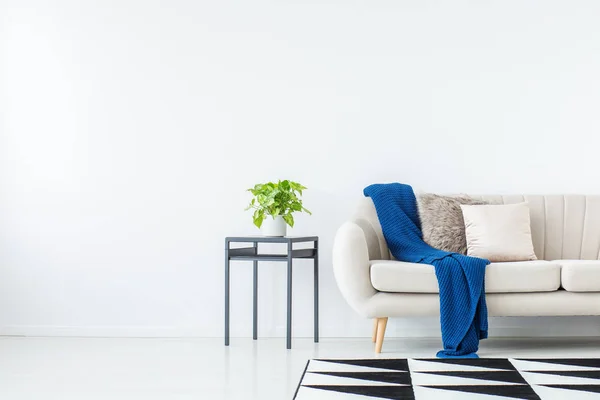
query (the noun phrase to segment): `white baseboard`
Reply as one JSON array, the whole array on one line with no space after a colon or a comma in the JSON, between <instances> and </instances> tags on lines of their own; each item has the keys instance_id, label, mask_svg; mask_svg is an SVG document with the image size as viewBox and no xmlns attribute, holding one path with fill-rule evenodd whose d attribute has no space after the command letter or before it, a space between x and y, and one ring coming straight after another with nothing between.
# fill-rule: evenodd
<instances>
[{"instance_id":1,"label":"white baseboard","mask_svg":"<svg viewBox=\"0 0 600 400\"><path fill-rule=\"evenodd\" d=\"M208 330L197 327L157 326L63 326L41 325L0 326L0 336L79 337L136 338L199 338L222 337L222 330L212 328ZM490 318L489 337L553 337L600 336L600 317L550 317L546 318ZM386 338L419 337L441 337L437 319L424 319L418 320L402 319L392 320L388 324ZM321 324L320 334L322 338L339 338L370 337L372 325L370 321L366 321L360 330L341 330ZM270 329L259 327L259 337L264 338L278 338L285 337L285 327L277 326ZM293 325L293 336L297 338L312 337L312 323ZM247 329L232 331L232 337L251 337L251 326Z\"/></svg>"},{"instance_id":2,"label":"white baseboard","mask_svg":"<svg viewBox=\"0 0 600 400\"><path fill-rule=\"evenodd\" d=\"M600 336L600 317L588 316L568 316L564 317L490 317L489 322L489 337L572 337L579 336L583 337ZM412 321L408 319L401 319L397 320L390 320L386 337L442 337L437 319L420 319Z\"/></svg>"},{"instance_id":3,"label":"white baseboard","mask_svg":"<svg viewBox=\"0 0 600 400\"><path fill-rule=\"evenodd\" d=\"M52 337L97 337L120 338L166 338L189 337L198 337L198 332L193 330L182 328L165 326L161 327L133 326L5 326L0 328L0 336Z\"/></svg>"}]
</instances>

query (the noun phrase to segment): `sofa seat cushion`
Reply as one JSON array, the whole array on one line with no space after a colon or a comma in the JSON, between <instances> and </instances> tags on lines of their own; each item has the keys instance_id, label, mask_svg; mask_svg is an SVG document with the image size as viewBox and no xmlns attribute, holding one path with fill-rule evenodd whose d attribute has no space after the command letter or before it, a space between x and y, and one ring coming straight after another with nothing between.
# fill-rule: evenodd
<instances>
[{"instance_id":1,"label":"sofa seat cushion","mask_svg":"<svg viewBox=\"0 0 600 400\"><path fill-rule=\"evenodd\" d=\"M561 278L561 268L559 263L541 260L535 260L531 261L503 262L492 263L487 266L485 278L486 293L513 293L546 292L555 291L560 288Z\"/></svg>"},{"instance_id":2,"label":"sofa seat cushion","mask_svg":"<svg viewBox=\"0 0 600 400\"><path fill-rule=\"evenodd\" d=\"M371 263L371 281L374 288L380 291L389 292L418 293L439 293L439 289L434 267L431 265L389 260L373 260Z\"/></svg>"},{"instance_id":3,"label":"sofa seat cushion","mask_svg":"<svg viewBox=\"0 0 600 400\"><path fill-rule=\"evenodd\" d=\"M562 268L561 275L561 283L563 288L568 291L575 292L600 292L600 260L557 260L556 262L560 264Z\"/></svg>"},{"instance_id":4,"label":"sofa seat cushion","mask_svg":"<svg viewBox=\"0 0 600 400\"><path fill-rule=\"evenodd\" d=\"M561 268L559 263L540 260L534 261L504 262L492 263L486 267L485 285L487 293L537 292L556 291L561 285ZM430 265L388 260L372 260L370 272L372 286L378 290L384 292L413 293L440 293L434 267Z\"/></svg>"}]
</instances>

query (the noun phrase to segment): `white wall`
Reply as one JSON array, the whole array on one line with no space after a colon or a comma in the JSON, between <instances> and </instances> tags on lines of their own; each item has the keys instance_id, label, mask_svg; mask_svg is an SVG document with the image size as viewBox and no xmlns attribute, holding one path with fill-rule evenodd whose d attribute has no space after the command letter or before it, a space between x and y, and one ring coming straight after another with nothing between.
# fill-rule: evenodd
<instances>
[{"instance_id":1,"label":"white wall","mask_svg":"<svg viewBox=\"0 0 600 400\"><path fill-rule=\"evenodd\" d=\"M259 181L290 177L309 187L304 200L315 216L299 216L293 234L319 234L322 241L322 335L327 336L370 335L371 324L357 317L341 298L332 276L330 251L335 230L350 213L363 187L372 182L401 181L427 191L486 193L600 193L598 150L600 143L600 3L593 1L330 1L82 1L3 0L0 13L0 334L222 336L223 308L223 239L225 235L255 233L245 206L249 199L244 189ZM282 267L265 263L260 276L260 336L282 336L285 323L285 275ZM599 334L598 319L551 319L493 319L492 334ZM251 268L238 263L233 269L232 334L239 336L251 335ZM310 265L299 261L295 273L295 325L298 336L311 335L312 280ZM390 334L438 334L436 319L392 321Z\"/></svg>"}]
</instances>

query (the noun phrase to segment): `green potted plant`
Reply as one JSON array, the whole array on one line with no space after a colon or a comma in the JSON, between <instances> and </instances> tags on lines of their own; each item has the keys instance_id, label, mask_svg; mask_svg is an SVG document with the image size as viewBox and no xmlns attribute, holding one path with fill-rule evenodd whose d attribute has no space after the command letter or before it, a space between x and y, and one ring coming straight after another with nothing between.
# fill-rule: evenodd
<instances>
[{"instance_id":1,"label":"green potted plant","mask_svg":"<svg viewBox=\"0 0 600 400\"><path fill-rule=\"evenodd\" d=\"M285 180L276 182L270 182L258 184L248 190L254 196L246 210L254 209L253 220L255 225L262 230L263 236L286 236L287 225L294 227L293 212L304 212L311 214L302 204L301 196L306 187L296 182Z\"/></svg>"}]
</instances>

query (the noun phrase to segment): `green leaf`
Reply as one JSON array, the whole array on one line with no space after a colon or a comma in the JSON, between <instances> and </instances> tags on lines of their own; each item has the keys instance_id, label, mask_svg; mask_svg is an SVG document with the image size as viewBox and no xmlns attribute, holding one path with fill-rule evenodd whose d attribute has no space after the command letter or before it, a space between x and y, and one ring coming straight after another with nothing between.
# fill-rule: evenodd
<instances>
[{"instance_id":1,"label":"green leaf","mask_svg":"<svg viewBox=\"0 0 600 400\"><path fill-rule=\"evenodd\" d=\"M254 207L255 205L255 198L253 198L250 203L246 208L245 211L246 211Z\"/></svg>"},{"instance_id":2,"label":"green leaf","mask_svg":"<svg viewBox=\"0 0 600 400\"><path fill-rule=\"evenodd\" d=\"M290 184L291 188L297 191L298 191L301 195L302 191L307 189L306 187L296 182L291 182L290 180Z\"/></svg>"},{"instance_id":3,"label":"green leaf","mask_svg":"<svg viewBox=\"0 0 600 400\"><path fill-rule=\"evenodd\" d=\"M265 217L264 212L263 210L256 210L253 217L253 221L256 227L260 228L262 224Z\"/></svg>"},{"instance_id":4,"label":"green leaf","mask_svg":"<svg viewBox=\"0 0 600 400\"><path fill-rule=\"evenodd\" d=\"M284 217L283 218L287 224L291 227L295 226L294 225L294 219L292 214L286 214L282 216Z\"/></svg>"}]
</instances>

